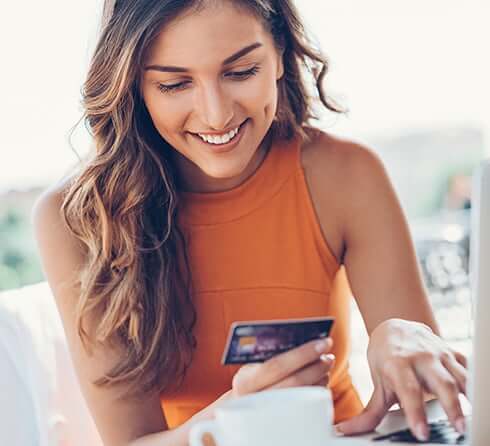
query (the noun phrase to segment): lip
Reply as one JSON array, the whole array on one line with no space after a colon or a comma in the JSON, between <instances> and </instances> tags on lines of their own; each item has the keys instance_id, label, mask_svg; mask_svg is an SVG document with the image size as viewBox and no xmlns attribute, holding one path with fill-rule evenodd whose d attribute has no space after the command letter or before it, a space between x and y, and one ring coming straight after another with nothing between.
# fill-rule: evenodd
<instances>
[{"instance_id":1,"label":"lip","mask_svg":"<svg viewBox=\"0 0 490 446\"><path fill-rule=\"evenodd\" d=\"M243 135L248 119L246 119L243 123L239 125L239 130L235 137L227 143L223 144L214 144L208 143L204 141L195 133L191 133L192 136L197 139L200 144L204 146L207 150L213 153L225 153L231 151L240 141ZM206 133L207 135L211 135L211 133ZM223 134L222 132L217 134Z\"/></svg>"},{"instance_id":2,"label":"lip","mask_svg":"<svg viewBox=\"0 0 490 446\"><path fill-rule=\"evenodd\" d=\"M243 123L234 126L222 131L218 132L192 132L192 133L197 135L200 134L208 136L224 135L237 128L238 127L240 127L245 121L241 122Z\"/></svg>"}]
</instances>

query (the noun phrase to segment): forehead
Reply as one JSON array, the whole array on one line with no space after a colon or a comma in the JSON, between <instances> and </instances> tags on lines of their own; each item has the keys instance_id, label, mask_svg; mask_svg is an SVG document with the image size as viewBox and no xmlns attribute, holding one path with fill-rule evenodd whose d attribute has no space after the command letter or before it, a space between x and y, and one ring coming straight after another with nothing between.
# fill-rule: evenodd
<instances>
[{"instance_id":1,"label":"forehead","mask_svg":"<svg viewBox=\"0 0 490 446\"><path fill-rule=\"evenodd\" d=\"M188 67L190 63L196 63L215 57L220 57L220 61L245 46L258 42L263 44L266 49L273 46L272 36L266 30L260 20L251 13L242 8L231 5L231 2L215 2L197 10L191 10L164 26L148 51L147 62L155 63L159 62Z\"/></svg>"}]
</instances>

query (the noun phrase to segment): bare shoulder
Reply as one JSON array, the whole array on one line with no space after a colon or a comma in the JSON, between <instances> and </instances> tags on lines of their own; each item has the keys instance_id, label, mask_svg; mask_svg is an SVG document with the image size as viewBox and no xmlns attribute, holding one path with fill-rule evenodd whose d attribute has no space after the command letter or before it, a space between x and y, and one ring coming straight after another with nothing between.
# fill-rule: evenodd
<instances>
[{"instance_id":1,"label":"bare shoulder","mask_svg":"<svg viewBox=\"0 0 490 446\"><path fill-rule=\"evenodd\" d=\"M302 146L302 158L303 168L313 174L321 174L322 177L326 177L325 173L328 172L334 180L351 181L355 179L351 176L355 174L361 175L360 181L367 176L378 174L380 169L384 170L383 165L378 155L372 150L363 144L326 133L317 129L312 129L308 131L311 139Z\"/></svg>"},{"instance_id":2,"label":"bare shoulder","mask_svg":"<svg viewBox=\"0 0 490 446\"><path fill-rule=\"evenodd\" d=\"M67 189L67 183L58 182L45 189L35 202L32 213L32 218L35 225L42 223L48 218L56 218L60 216L59 212L61 208L62 201Z\"/></svg>"},{"instance_id":3,"label":"bare shoulder","mask_svg":"<svg viewBox=\"0 0 490 446\"><path fill-rule=\"evenodd\" d=\"M345 245L347 221L353 213L352 209L372 198L374 184L378 182L380 177L384 178L386 174L382 163L377 154L367 147L359 143L329 134L317 129L311 128L307 130L309 140L302 145L301 160L312 201L326 241L338 261L342 264L345 251Z\"/></svg>"},{"instance_id":4,"label":"bare shoulder","mask_svg":"<svg viewBox=\"0 0 490 446\"><path fill-rule=\"evenodd\" d=\"M72 177L68 177L53 184L43 191L34 204L31 217L36 229L40 226L44 226L50 223L61 222L62 218L61 209L64 198L74 178Z\"/></svg>"},{"instance_id":5,"label":"bare shoulder","mask_svg":"<svg viewBox=\"0 0 490 446\"><path fill-rule=\"evenodd\" d=\"M57 287L69 286L84 263L84 254L82 246L71 233L63 218L61 208L71 180L67 179L54 184L46 189L36 201L33 208L31 217L41 259L46 277L56 296Z\"/></svg>"},{"instance_id":6,"label":"bare shoulder","mask_svg":"<svg viewBox=\"0 0 490 446\"><path fill-rule=\"evenodd\" d=\"M63 257L69 261L73 260L77 263L82 262L82 249L70 232L64 221L61 210L63 201L69 186L71 179L66 179L52 185L45 190L36 201L33 208L31 216L34 229L42 261L48 281L52 284L51 276L58 276L57 271L60 268L51 268L52 260L58 257L53 254L63 252ZM75 255L76 259L72 259Z\"/></svg>"}]
</instances>

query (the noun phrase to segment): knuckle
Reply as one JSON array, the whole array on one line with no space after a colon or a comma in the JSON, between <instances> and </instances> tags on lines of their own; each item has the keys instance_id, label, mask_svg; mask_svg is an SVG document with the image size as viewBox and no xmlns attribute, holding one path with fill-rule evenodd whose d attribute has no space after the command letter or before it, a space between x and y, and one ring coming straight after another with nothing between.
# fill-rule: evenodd
<instances>
[{"instance_id":1,"label":"knuckle","mask_svg":"<svg viewBox=\"0 0 490 446\"><path fill-rule=\"evenodd\" d=\"M421 351L414 354L414 358L417 362L428 363L433 362L436 357L433 352L429 351Z\"/></svg>"},{"instance_id":2,"label":"knuckle","mask_svg":"<svg viewBox=\"0 0 490 446\"><path fill-rule=\"evenodd\" d=\"M450 362L452 358L452 356L449 352L445 351L444 351L440 353L439 357L441 361L442 362L446 364Z\"/></svg>"},{"instance_id":3,"label":"knuckle","mask_svg":"<svg viewBox=\"0 0 490 446\"><path fill-rule=\"evenodd\" d=\"M452 378L450 377L446 377L448 378L442 378L441 383L441 385L442 389L450 394L458 394L459 392L459 388L456 381Z\"/></svg>"},{"instance_id":4,"label":"knuckle","mask_svg":"<svg viewBox=\"0 0 490 446\"><path fill-rule=\"evenodd\" d=\"M421 392L421 386L419 382L415 380L406 380L404 383L404 387L407 393L412 394L417 394Z\"/></svg>"},{"instance_id":5,"label":"knuckle","mask_svg":"<svg viewBox=\"0 0 490 446\"><path fill-rule=\"evenodd\" d=\"M400 369L403 365L404 360L400 358L391 358L386 361L385 362L382 367L382 373L387 377L392 379L397 377L398 374Z\"/></svg>"},{"instance_id":6,"label":"knuckle","mask_svg":"<svg viewBox=\"0 0 490 446\"><path fill-rule=\"evenodd\" d=\"M284 368L281 363L281 361L277 358L273 358L263 364L268 374L274 377L276 377L280 376L281 372Z\"/></svg>"}]
</instances>

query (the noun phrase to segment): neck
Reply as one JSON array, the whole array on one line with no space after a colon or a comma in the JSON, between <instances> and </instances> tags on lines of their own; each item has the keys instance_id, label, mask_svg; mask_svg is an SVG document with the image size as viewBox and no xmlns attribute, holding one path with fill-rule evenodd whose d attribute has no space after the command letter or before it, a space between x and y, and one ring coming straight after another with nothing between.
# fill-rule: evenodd
<instances>
[{"instance_id":1,"label":"neck","mask_svg":"<svg viewBox=\"0 0 490 446\"><path fill-rule=\"evenodd\" d=\"M272 137L268 134L264 138L246 167L239 175L229 178L214 178L207 175L193 163L177 151L172 152L173 160L178 172L179 183L178 187L182 192L204 193L223 192L234 188L240 185L253 175L265 158L270 148L272 141Z\"/></svg>"}]
</instances>

